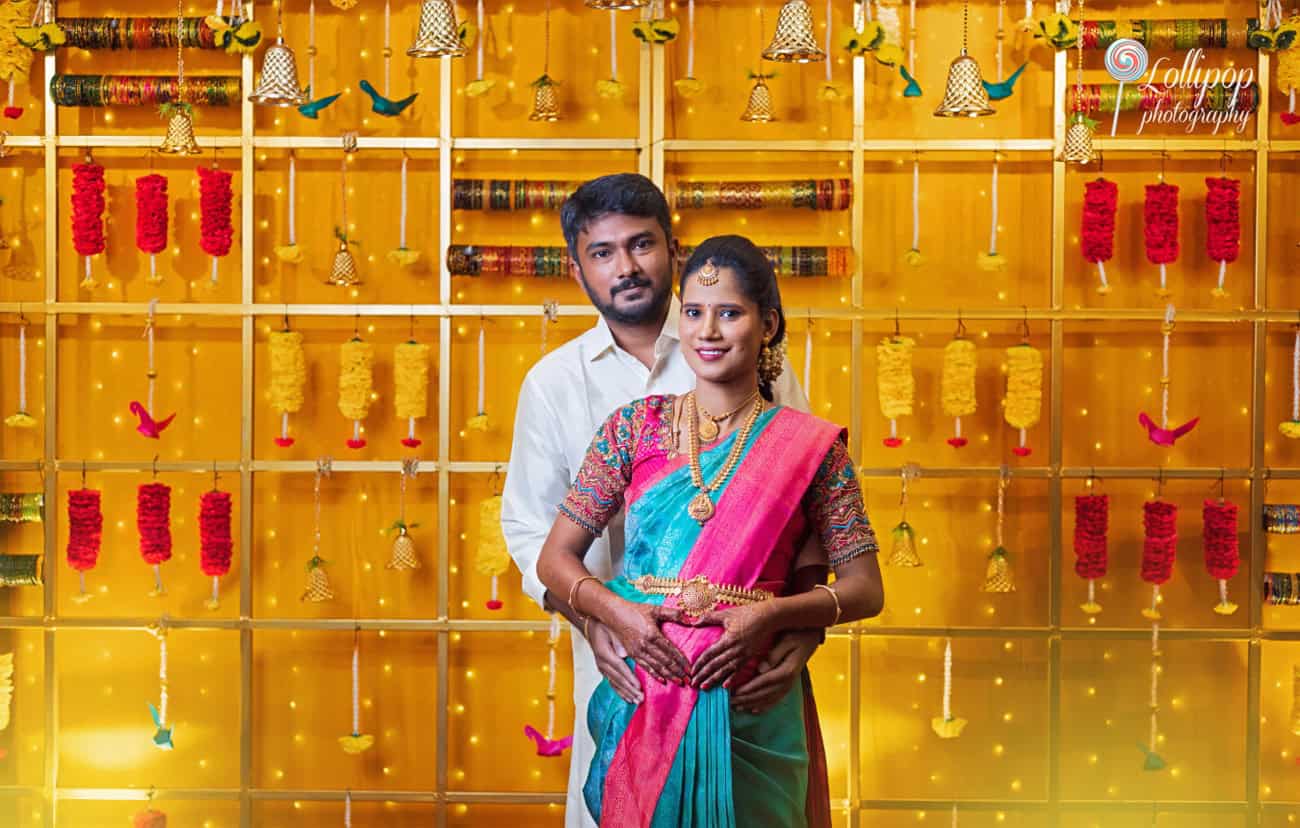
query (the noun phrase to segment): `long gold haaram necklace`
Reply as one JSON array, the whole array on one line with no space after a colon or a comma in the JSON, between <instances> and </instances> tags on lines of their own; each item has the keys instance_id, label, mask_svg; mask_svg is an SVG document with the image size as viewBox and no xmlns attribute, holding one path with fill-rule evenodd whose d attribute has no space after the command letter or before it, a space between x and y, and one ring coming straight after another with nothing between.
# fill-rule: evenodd
<instances>
[{"instance_id":1,"label":"long gold haaram necklace","mask_svg":"<svg viewBox=\"0 0 1300 828\"><path fill-rule=\"evenodd\" d=\"M739 431L723 467L707 486L704 481L700 460L700 419L694 391L685 396L685 405L688 418L688 454L692 483L699 491L689 504L686 510L691 517L703 526L716 512L710 493L717 489L734 471L750 435L764 407L762 399L756 395L753 399L753 407Z\"/></svg>"}]
</instances>

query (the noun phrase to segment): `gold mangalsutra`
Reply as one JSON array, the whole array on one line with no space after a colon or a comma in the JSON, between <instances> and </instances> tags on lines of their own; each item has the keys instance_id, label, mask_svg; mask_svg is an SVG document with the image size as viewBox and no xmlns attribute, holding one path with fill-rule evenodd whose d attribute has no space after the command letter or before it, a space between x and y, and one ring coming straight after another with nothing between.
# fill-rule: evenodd
<instances>
[{"instance_id":1,"label":"gold mangalsutra","mask_svg":"<svg viewBox=\"0 0 1300 828\"><path fill-rule=\"evenodd\" d=\"M712 442L718 438L721 430L720 424L728 420L740 411L751 404L758 395L757 389L752 395L739 405L724 414L713 415L697 405L697 409L700 416L698 430L700 438L707 443Z\"/></svg>"},{"instance_id":2,"label":"gold mangalsutra","mask_svg":"<svg viewBox=\"0 0 1300 828\"><path fill-rule=\"evenodd\" d=\"M710 493L720 487L735 469L750 435L764 407L762 397L756 397L750 413L738 433L723 468L707 486L704 481L700 460L699 418L694 392L690 392L685 396L688 418L688 452L692 483L699 491L687 506L687 513L701 525L705 524L716 512Z\"/></svg>"},{"instance_id":3,"label":"gold mangalsutra","mask_svg":"<svg viewBox=\"0 0 1300 828\"><path fill-rule=\"evenodd\" d=\"M719 269L711 259L705 261L698 270L696 274L697 281L701 286L710 287L716 285L719 280Z\"/></svg>"}]
</instances>

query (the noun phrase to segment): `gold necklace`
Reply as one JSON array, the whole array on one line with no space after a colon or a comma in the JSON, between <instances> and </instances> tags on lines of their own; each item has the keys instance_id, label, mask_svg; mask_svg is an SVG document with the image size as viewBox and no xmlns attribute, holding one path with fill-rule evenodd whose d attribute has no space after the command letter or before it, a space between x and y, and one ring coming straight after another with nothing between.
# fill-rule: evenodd
<instances>
[{"instance_id":1,"label":"gold necklace","mask_svg":"<svg viewBox=\"0 0 1300 828\"><path fill-rule=\"evenodd\" d=\"M713 415L697 405L698 412L701 418L698 425L699 436L704 442L709 443L717 439L721 430L720 424L728 420L740 411L751 404L759 392L755 390L751 396L745 399L742 403L726 413L718 415Z\"/></svg>"},{"instance_id":2,"label":"gold necklace","mask_svg":"<svg viewBox=\"0 0 1300 828\"><path fill-rule=\"evenodd\" d=\"M686 396L687 414L689 418L688 452L692 483L699 491L687 506L687 513L703 526L714 514L716 509L709 494L718 488L731 474L739 462L743 450L764 406L761 398L755 398L753 407L737 435L724 466L707 486L704 482L700 459L700 436L698 432L698 411L693 391Z\"/></svg>"}]
</instances>

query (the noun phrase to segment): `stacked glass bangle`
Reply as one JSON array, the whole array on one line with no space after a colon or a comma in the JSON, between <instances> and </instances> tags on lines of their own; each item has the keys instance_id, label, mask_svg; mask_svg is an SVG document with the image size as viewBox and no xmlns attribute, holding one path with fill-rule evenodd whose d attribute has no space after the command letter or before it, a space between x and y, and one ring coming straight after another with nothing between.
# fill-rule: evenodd
<instances>
[{"instance_id":1,"label":"stacked glass bangle","mask_svg":"<svg viewBox=\"0 0 1300 828\"><path fill-rule=\"evenodd\" d=\"M770 208L809 209L819 211L840 211L849 209L852 199L852 184L850 178L773 181L697 181L678 182L670 188L670 201L676 209L704 209L713 208L751 210Z\"/></svg>"},{"instance_id":2,"label":"stacked glass bangle","mask_svg":"<svg viewBox=\"0 0 1300 828\"><path fill-rule=\"evenodd\" d=\"M92 107L118 105L133 106L158 106L166 103L181 102L204 106L230 106L241 100L241 82L238 76L186 77L182 85L175 76L79 75L55 75L50 82L50 91L56 105L67 107Z\"/></svg>"},{"instance_id":3,"label":"stacked glass bangle","mask_svg":"<svg viewBox=\"0 0 1300 828\"><path fill-rule=\"evenodd\" d=\"M40 523L43 518L43 493L0 493L0 523Z\"/></svg>"},{"instance_id":4,"label":"stacked glass bangle","mask_svg":"<svg viewBox=\"0 0 1300 828\"><path fill-rule=\"evenodd\" d=\"M452 276L496 276L563 277L568 275L568 251L565 247L451 245L447 251L447 265ZM779 276L808 277L845 277L851 274L853 262L852 249L848 247L805 246L801 247L772 247L762 248ZM684 246L682 254L688 258L694 248Z\"/></svg>"},{"instance_id":5,"label":"stacked glass bangle","mask_svg":"<svg viewBox=\"0 0 1300 828\"><path fill-rule=\"evenodd\" d=\"M1271 534L1295 534L1300 532L1300 505L1290 504L1266 504L1263 509L1264 531Z\"/></svg>"},{"instance_id":6,"label":"stacked glass bangle","mask_svg":"<svg viewBox=\"0 0 1300 828\"><path fill-rule=\"evenodd\" d=\"M140 50L165 48L174 49L177 44L177 19L173 17L149 17L103 18L74 17L58 19L58 23L67 36L63 46L91 50ZM203 17L186 17L181 22L181 45L187 48L217 49L216 33ZM228 23L234 18L226 18Z\"/></svg>"},{"instance_id":7,"label":"stacked glass bangle","mask_svg":"<svg viewBox=\"0 0 1300 828\"><path fill-rule=\"evenodd\" d=\"M1232 20L1221 18L1185 19L1134 20L1084 20L1080 28L1080 38L1084 49L1104 50L1118 39L1132 39L1153 50L1174 50L1244 48L1250 44L1249 34L1259 29L1258 19Z\"/></svg>"},{"instance_id":8,"label":"stacked glass bangle","mask_svg":"<svg viewBox=\"0 0 1300 828\"><path fill-rule=\"evenodd\" d=\"M1252 113L1256 111L1259 101L1259 88L1257 83L1243 85L1238 92L1233 86L1222 84L1208 86L1202 99L1202 86L1187 84L1173 85L1136 83L1124 85L1120 107L1122 112L1147 111L1200 111ZM1114 112L1119 85L1114 83L1074 85L1069 87L1067 109L1072 112L1079 111L1089 114Z\"/></svg>"},{"instance_id":9,"label":"stacked glass bangle","mask_svg":"<svg viewBox=\"0 0 1300 828\"><path fill-rule=\"evenodd\" d=\"M557 210L581 182L553 180L461 179L454 179L453 184L453 209L462 210L510 211L515 210Z\"/></svg>"}]
</instances>

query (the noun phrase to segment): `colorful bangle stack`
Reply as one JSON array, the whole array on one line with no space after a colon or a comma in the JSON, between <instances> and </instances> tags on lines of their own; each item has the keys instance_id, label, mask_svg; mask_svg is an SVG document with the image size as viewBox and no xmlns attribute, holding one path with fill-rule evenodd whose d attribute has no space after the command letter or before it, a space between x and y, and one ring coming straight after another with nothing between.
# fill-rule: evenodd
<instances>
[{"instance_id":1,"label":"colorful bangle stack","mask_svg":"<svg viewBox=\"0 0 1300 828\"><path fill-rule=\"evenodd\" d=\"M236 76L187 77L181 85L176 76L74 75L55 75L50 81L50 93L56 105L67 107L132 106L158 106L162 104L181 101L197 105L214 107L233 105L241 100L241 80Z\"/></svg>"},{"instance_id":2,"label":"colorful bangle stack","mask_svg":"<svg viewBox=\"0 0 1300 828\"><path fill-rule=\"evenodd\" d=\"M1271 605L1293 605L1300 604L1300 575L1292 573L1280 572L1265 572L1263 585L1264 591L1264 603Z\"/></svg>"},{"instance_id":3,"label":"colorful bangle stack","mask_svg":"<svg viewBox=\"0 0 1300 828\"><path fill-rule=\"evenodd\" d=\"M1249 46L1249 35L1260 27L1257 19L1233 20L1214 18L1210 19L1085 20L1080 27L1080 36L1083 49L1104 50L1118 39L1134 39L1149 49L1167 51L1175 50L1241 48Z\"/></svg>"},{"instance_id":4,"label":"colorful bangle stack","mask_svg":"<svg viewBox=\"0 0 1300 828\"><path fill-rule=\"evenodd\" d=\"M1300 533L1300 505L1290 504L1265 504L1263 510L1264 532L1272 534L1293 534Z\"/></svg>"},{"instance_id":5,"label":"colorful bangle stack","mask_svg":"<svg viewBox=\"0 0 1300 828\"><path fill-rule=\"evenodd\" d=\"M0 554L0 587L37 586L42 585L41 566L41 555L20 555Z\"/></svg>"},{"instance_id":6,"label":"colorful bangle stack","mask_svg":"<svg viewBox=\"0 0 1300 828\"><path fill-rule=\"evenodd\" d=\"M481 211L542 210L558 210L565 200L579 186L580 182L553 180L455 179L453 183L453 209Z\"/></svg>"},{"instance_id":7,"label":"colorful bangle stack","mask_svg":"<svg viewBox=\"0 0 1300 828\"><path fill-rule=\"evenodd\" d=\"M1221 84L1209 86L1202 99L1202 87L1188 84L1171 86L1160 84L1124 84L1123 96L1119 103L1121 111L1199 111L1251 113L1256 111L1259 101L1259 87L1257 82L1242 86L1233 103L1234 88ZM1070 112L1080 111L1087 114L1115 112L1118 84L1107 83L1070 86L1067 107Z\"/></svg>"},{"instance_id":8,"label":"colorful bangle stack","mask_svg":"<svg viewBox=\"0 0 1300 828\"><path fill-rule=\"evenodd\" d=\"M42 493L0 493L0 523L40 523L43 518L43 505L44 497Z\"/></svg>"},{"instance_id":9,"label":"colorful bangle stack","mask_svg":"<svg viewBox=\"0 0 1300 828\"><path fill-rule=\"evenodd\" d=\"M852 183L850 178L836 179L810 179L775 181L697 181L677 182L670 190L670 201L676 209L705 209L716 208L750 210L770 208L808 209L818 211L841 211L850 208L852 197Z\"/></svg>"},{"instance_id":10,"label":"colorful bangle stack","mask_svg":"<svg viewBox=\"0 0 1300 828\"><path fill-rule=\"evenodd\" d=\"M57 20L67 36L64 46L92 50L144 50L176 47L177 18L172 17L99 18L76 17ZM217 49L216 33L203 17L186 17L181 22L181 45L187 48ZM232 22L234 18L226 18L227 22Z\"/></svg>"},{"instance_id":11,"label":"colorful bangle stack","mask_svg":"<svg viewBox=\"0 0 1300 828\"><path fill-rule=\"evenodd\" d=\"M451 245L447 251L447 265L452 276L564 277L568 275L568 250L563 247L554 247ZM853 260L852 249L848 247L807 246L803 247L763 247L778 276L799 277L845 277L851 274ZM688 258L694 248L684 247L682 254Z\"/></svg>"}]
</instances>

